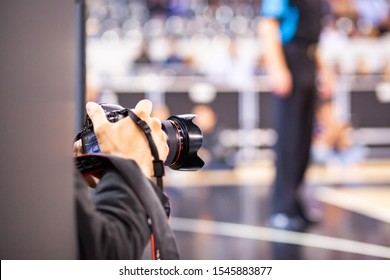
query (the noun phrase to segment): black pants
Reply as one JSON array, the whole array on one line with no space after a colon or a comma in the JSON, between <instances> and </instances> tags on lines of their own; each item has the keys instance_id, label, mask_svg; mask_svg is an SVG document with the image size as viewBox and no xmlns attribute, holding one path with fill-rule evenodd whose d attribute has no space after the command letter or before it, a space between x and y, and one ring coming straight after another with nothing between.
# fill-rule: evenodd
<instances>
[{"instance_id":1,"label":"black pants","mask_svg":"<svg viewBox=\"0 0 390 280\"><path fill-rule=\"evenodd\" d=\"M278 140L276 146L276 174L273 189L271 213L285 213L290 216L299 214L303 211L299 199L299 189L302 184L304 176L309 160L314 115L315 109L316 95L315 76L316 68L314 60L309 56L306 47L294 45L284 47L286 59L293 78L293 88L291 94L286 97L279 97L274 95L275 128L278 135Z\"/></svg>"}]
</instances>

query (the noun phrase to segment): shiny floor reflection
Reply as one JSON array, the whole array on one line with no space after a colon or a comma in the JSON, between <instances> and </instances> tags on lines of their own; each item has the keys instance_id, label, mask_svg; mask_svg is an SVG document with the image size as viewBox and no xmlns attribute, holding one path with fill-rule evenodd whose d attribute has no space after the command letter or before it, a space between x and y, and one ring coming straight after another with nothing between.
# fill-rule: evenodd
<instances>
[{"instance_id":1,"label":"shiny floor reflection","mask_svg":"<svg viewBox=\"0 0 390 280\"><path fill-rule=\"evenodd\" d=\"M362 208L362 212L358 209L348 208L351 204L345 196L341 199L341 206L336 204L338 194L330 198L330 203L317 198L318 194L324 194L323 190L324 186L331 189L340 190L344 188L353 190L372 189L379 190L375 197L383 197L390 188L390 179L384 176L381 181L366 180L359 183L351 181L337 182L323 182L312 180L305 187L305 194L310 210L321 214L321 223L312 227L304 233L290 232L272 229L267 226L269 186L268 184L241 183L236 181L225 184L215 184L200 183L193 178L189 178L184 185L176 184L171 180L165 190L171 198L172 208L172 215L171 224L177 237L183 259L390 259L390 223L376 214L373 207L369 212ZM390 201L385 205L383 209L390 209ZM211 174L199 174L198 176L205 178ZM359 191L359 196L369 197ZM377 212L383 212L381 207Z\"/></svg>"}]
</instances>

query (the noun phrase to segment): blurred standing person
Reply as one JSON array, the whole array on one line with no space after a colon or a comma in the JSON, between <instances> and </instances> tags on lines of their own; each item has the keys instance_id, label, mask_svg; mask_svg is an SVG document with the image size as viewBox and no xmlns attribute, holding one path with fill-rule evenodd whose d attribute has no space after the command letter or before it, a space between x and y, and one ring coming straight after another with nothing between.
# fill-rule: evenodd
<instances>
[{"instance_id":1,"label":"blurred standing person","mask_svg":"<svg viewBox=\"0 0 390 280\"><path fill-rule=\"evenodd\" d=\"M299 231L304 231L311 222L305 212L299 191L303 182L305 171L308 166L316 99L316 74L321 74L323 67L319 60L317 60L316 47L321 30L321 21L323 14L322 0L263 0L261 8L262 19L259 26L261 41L264 47L267 71L275 103L275 128L278 134L278 141L276 145L276 172L271 203L271 213L269 222L272 227L288 230ZM322 93L330 94L329 88L322 87ZM329 87L331 84L323 84Z\"/></svg>"}]
</instances>

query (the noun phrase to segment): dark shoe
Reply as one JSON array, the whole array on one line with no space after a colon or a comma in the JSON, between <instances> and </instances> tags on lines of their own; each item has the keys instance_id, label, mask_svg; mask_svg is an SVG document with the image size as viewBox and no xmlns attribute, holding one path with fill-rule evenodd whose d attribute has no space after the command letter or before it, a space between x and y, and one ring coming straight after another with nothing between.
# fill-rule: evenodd
<instances>
[{"instance_id":1,"label":"dark shoe","mask_svg":"<svg viewBox=\"0 0 390 280\"><path fill-rule=\"evenodd\" d=\"M316 225L320 223L320 220L314 220L310 218L306 217L308 216L305 216L301 217L305 222L307 225L307 227Z\"/></svg>"},{"instance_id":2,"label":"dark shoe","mask_svg":"<svg viewBox=\"0 0 390 280\"><path fill-rule=\"evenodd\" d=\"M272 228L291 231L305 231L309 225L309 222L297 215L295 216L291 216L291 217L283 213L276 213L271 216L269 220L269 224Z\"/></svg>"},{"instance_id":3,"label":"dark shoe","mask_svg":"<svg viewBox=\"0 0 390 280\"><path fill-rule=\"evenodd\" d=\"M313 220L312 218L309 218L305 211L302 203L300 202L298 202L297 205L298 212L298 216L304 220L308 226L314 225L319 223L321 221L317 220Z\"/></svg>"}]
</instances>

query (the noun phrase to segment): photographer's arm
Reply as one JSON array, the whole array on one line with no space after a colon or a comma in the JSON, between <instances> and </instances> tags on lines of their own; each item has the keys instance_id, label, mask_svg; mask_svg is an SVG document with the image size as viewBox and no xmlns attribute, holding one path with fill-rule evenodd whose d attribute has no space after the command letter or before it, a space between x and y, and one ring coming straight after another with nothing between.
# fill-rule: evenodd
<instances>
[{"instance_id":1,"label":"photographer's arm","mask_svg":"<svg viewBox=\"0 0 390 280\"><path fill-rule=\"evenodd\" d=\"M108 170L102 178L97 186L93 195L93 200L91 200L89 190L90 190L80 174L77 173L76 190L76 208L80 259L139 259L141 256L150 236L150 229L147 223L147 215L143 207L133 191L125 182L121 176L116 172ZM132 167L129 172L140 173L139 167L133 161L129 161Z\"/></svg>"},{"instance_id":2,"label":"photographer's arm","mask_svg":"<svg viewBox=\"0 0 390 280\"><path fill-rule=\"evenodd\" d=\"M79 237L80 257L88 259L136 259L140 258L150 236L150 229L147 223L147 216L144 208L132 189L116 171L108 170L97 185L93 197L94 202L90 199L85 180L78 173L77 188L77 216ZM98 104L89 102L87 106L87 112L93 123L94 128L102 153L114 155L122 158L129 159L130 167L128 171L135 178L141 178L145 176L150 179L153 171L152 158L149 146L143 131L129 118L125 118L115 123L108 122L104 111ZM160 159L165 160L168 152L166 137L161 128L160 120L150 117L152 106L151 102L147 100L140 101L133 111L148 124L152 131L152 135L159 152ZM74 149L76 153L80 153L79 145L76 141ZM139 180L141 185L143 180Z\"/></svg>"}]
</instances>

